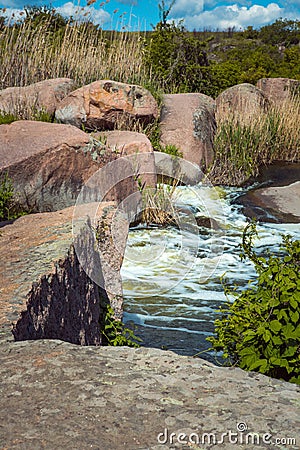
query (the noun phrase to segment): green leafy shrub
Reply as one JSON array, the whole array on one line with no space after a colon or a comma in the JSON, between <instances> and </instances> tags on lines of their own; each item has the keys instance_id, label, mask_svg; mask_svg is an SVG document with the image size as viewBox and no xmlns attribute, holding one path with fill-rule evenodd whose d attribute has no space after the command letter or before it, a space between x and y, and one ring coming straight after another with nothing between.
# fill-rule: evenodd
<instances>
[{"instance_id":1,"label":"green leafy shrub","mask_svg":"<svg viewBox=\"0 0 300 450\"><path fill-rule=\"evenodd\" d=\"M123 346L136 347L136 348L140 346L138 342L142 340L136 336L133 331L125 326L123 322L115 319L114 316L114 309L110 306L106 306L106 313L104 317L104 325L102 333L107 342L107 345L114 346Z\"/></svg>"},{"instance_id":2,"label":"green leafy shrub","mask_svg":"<svg viewBox=\"0 0 300 450\"><path fill-rule=\"evenodd\" d=\"M4 173L4 174L0 176L0 220L8 220L12 218L12 209L14 206L14 190L12 182L7 173Z\"/></svg>"},{"instance_id":3,"label":"green leafy shrub","mask_svg":"<svg viewBox=\"0 0 300 450\"><path fill-rule=\"evenodd\" d=\"M5 124L9 124L19 119L18 118L16 115L15 115L11 113L1 112L0 110L0 125Z\"/></svg>"},{"instance_id":4,"label":"green leafy shrub","mask_svg":"<svg viewBox=\"0 0 300 450\"><path fill-rule=\"evenodd\" d=\"M229 300L225 308L220 308L221 318L215 320L215 335L206 339L212 344L214 350L223 352L223 356L229 365L236 365L246 370L258 371L269 376L300 384L300 317L299 313L300 303L300 240L292 240L290 236L282 236L282 252L279 257L269 253L265 257L257 254L253 248L253 237L257 235L255 223L250 223L244 231L242 246L243 250L242 257L250 259L254 264L257 274L257 281L250 284L248 288L240 294L225 287L226 293L234 295L235 299L232 304Z\"/></svg>"},{"instance_id":5,"label":"green leafy shrub","mask_svg":"<svg viewBox=\"0 0 300 450\"><path fill-rule=\"evenodd\" d=\"M165 92L192 92L201 90L201 86L207 84L206 76L207 72L202 68L206 68L209 64L205 50L206 42L201 41L192 34L188 33L181 22L177 24L167 21L171 9L175 2L172 2L168 8L163 0L159 6L160 20L151 34L150 40L145 40L145 64L150 68L151 75L154 79L158 80L161 87Z\"/></svg>"},{"instance_id":6,"label":"green leafy shrub","mask_svg":"<svg viewBox=\"0 0 300 450\"><path fill-rule=\"evenodd\" d=\"M28 211L23 210L18 203L16 193L14 189L12 181L7 172L3 172L5 173L0 174L0 221L4 221L9 220L16 219L21 216L28 214Z\"/></svg>"}]
</instances>

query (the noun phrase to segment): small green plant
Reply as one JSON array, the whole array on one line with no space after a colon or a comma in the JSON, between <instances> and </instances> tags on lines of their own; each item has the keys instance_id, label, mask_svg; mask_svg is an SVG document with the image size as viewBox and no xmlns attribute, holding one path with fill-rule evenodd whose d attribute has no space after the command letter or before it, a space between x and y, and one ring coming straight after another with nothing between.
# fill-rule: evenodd
<instances>
[{"instance_id":1,"label":"small green plant","mask_svg":"<svg viewBox=\"0 0 300 450\"><path fill-rule=\"evenodd\" d=\"M12 210L14 206L14 190L12 182L7 173L5 173L1 175L0 180L0 220L8 220L12 218L13 218Z\"/></svg>"},{"instance_id":2,"label":"small green plant","mask_svg":"<svg viewBox=\"0 0 300 450\"><path fill-rule=\"evenodd\" d=\"M251 117L244 116L239 112L232 114L222 113L217 117L218 127L214 142L215 159L209 173L210 180L215 184L240 185L246 182L250 177L258 175L260 167L271 163L276 160L287 161L300 161L300 130L299 126L300 108L300 100L295 97L284 102L280 107L271 107L267 112L263 112Z\"/></svg>"},{"instance_id":3,"label":"small green plant","mask_svg":"<svg viewBox=\"0 0 300 450\"><path fill-rule=\"evenodd\" d=\"M29 211L23 210L20 206L17 201L17 197L12 181L7 172L3 172L5 173L0 174L0 221L12 220L29 213Z\"/></svg>"},{"instance_id":4,"label":"small green plant","mask_svg":"<svg viewBox=\"0 0 300 450\"><path fill-rule=\"evenodd\" d=\"M176 218L178 214L174 203L175 191L178 184L178 180L173 180L172 184L158 184L156 188L144 187L142 191L142 211L140 217L140 222L149 225L154 225L152 224L163 226L172 225L176 225Z\"/></svg>"},{"instance_id":5,"label":"small green plant","mask_svg":"<svg viewBox=\"0 0 300 450\"><path fill-rule=\"evenodd\" d=\"M177 146L172 144L170 144L163 147L162 147L161 151L175 157L182 158L183 156L183 154Z\"/></svg>"},{"instance_id":6,"label":"small green plant","mask_svg":"<svg viewBox=\"0 0 300 450\"><path fill-rule=\"evenodd\" d=\"M106 340L109 346L126 346L138 348L141 345L137 342L141 342L141 339L135 335L133 331L125 326L123 322L115 319L114 316L114 309L110 306L106 306L106 312L104 318L104 324L103 328L102 333Z\"/></svg>"},{"instance_id":7,"label":"small green plant","mask_svg":"<svg viewBox=\"0 0 300 450\"><path fill-rule=\"evenodd\" d=\"M229 300L225 308L220 308L221 317L215 320L215 335L206 339L212 344L214 351L222 351L228 365L236 365L245 370L257 371L272 377L300 384L300 317L299 313L300 303L300 240L292 240L290 236L282 236L282 252L280 256L269 253L265 256L258 255L253 248L253 238L257 235L255 223L250 223L244 230L242 247L243 251L242 258L249 258L254 264L257 274L257 281L250 284L248 288L240 294L225 286L225 292L236 297L232 304Z\"/></svg>"},{"instance_id":8,"label":"small green plant","mask_svg":"<svg viewBox=\"0 0 300 450\"><path fill-rule=\"evenodd\" d=\"M46 110L42 108L43 109L33 109L31 114L29 117L30 120L40 121L44 122L48 122L52 123L53 122L53 118L51 114L49 114Z\"/></svg>"},{"instance_id":9,"label":"small green plant","mask_svg":"<svg viewBox=\"0 0 300 450\"><path fill-rule=\"evenodd\" d=\"M15 114L14 116L14 114L1 111L0 112L0 125L5 124L9 124L19 119L18 118Z\"/></svg>"}]
</instances>

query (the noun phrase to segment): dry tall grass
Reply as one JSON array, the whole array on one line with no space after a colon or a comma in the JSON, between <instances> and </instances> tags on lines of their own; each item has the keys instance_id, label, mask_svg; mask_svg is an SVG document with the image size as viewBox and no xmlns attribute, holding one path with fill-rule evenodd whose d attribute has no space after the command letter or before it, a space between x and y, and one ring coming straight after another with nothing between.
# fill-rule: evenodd
<instances>
[{"instance_id":1,"label":"dry tall grass","mask_svg":"<svg viewBox=\"0 0 300 450\"><path fill-rule=\"evenodd\" d=\"M169 185L159 184L156 189L148 187L144 188L142 192L142 209L139 221L142 223L159 225L163 226L170 225L176 225L178 217L178 212L175 205L175 196L176 188L178 184L178 180L173 180L172 184Z\"/></svg>"},{"instance_id":2,"label":"dry tall grass","mask_svg":"<svg viewBox=\"0 0 300 450\"><path fill-rule=\"evenodd\" d=\"M279 106L271 106L267 112L262 112L250 120L244 121L240 114L218 116L218 127L215 142L215 159L209 175L211 181L216 184L241 185L252 176L257 176L262 165L268 165L275 161L300 161L300 97L296 96L287 100Z\"/></svg>"},{"instance_id":3,"label":"dry tall grass","mask_svg":"<svg viewBox=\"0 0 300 450\"><path fill-rule=\"evenodd\" d=\"M143 61L142 35L138 33L120 32L114 31L109 33L97 30L89 23L69 23L57 32L52 32L50 16L49 21L45 20L37 25L29 21L4 27L0 33L0 89L10 86L23 86L49 78L64 77L73 78L79 86L89 83L98 79L112 79L119 81L146 85L149 81Z\"/></svg>"}]
</instances>

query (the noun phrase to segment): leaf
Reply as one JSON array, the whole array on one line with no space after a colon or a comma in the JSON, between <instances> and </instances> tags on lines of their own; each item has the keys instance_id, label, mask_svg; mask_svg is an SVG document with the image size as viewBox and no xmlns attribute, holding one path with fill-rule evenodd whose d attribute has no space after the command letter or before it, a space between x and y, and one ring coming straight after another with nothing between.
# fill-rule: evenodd
<instances>
[{"instance_id":1,"label":"leaf","mask_svg":"<svg viewBox=\"0 0 300 450\"><path fill-rule=\"evenodd\" d=\"M292 322L297 323L299 320L299 315L298 311L294 311L296 312L290 312L290 317L292 321Z\"/></svg>"},{"instance_id":2,"label":"leaf","mask_svg":"<svg viewBox=\"0 0 300 450\"><path fill-rule=\"evenodd\" d=\"M273 332L278 333L282 327L282 324L277 320L272 320L269 325L270 328Z\"/></svg>"},{"instance_id":3,"label":"leaf","mask_svg":"<svg viewBox=\"0 0 300 450\"><path fill-rule=\"evenodd\" d=\"M254 370L258 368L260 368L260 371L264 372L267 367L268 367L268 363L267 359L260 359L258 360L257 360L250 365L249 370Z\"/></svg>"},{"instance_id":4,"label":"leaf","mask_svg":"<svg viewBox=\"0 0 300 450\"><path fill-rule=\"evenodd\" d=\"M297 354L298 346L291 346L287 348L283 354L282 357L286 357L295 356L293 355Z\"/></svg>"}]
</instances>

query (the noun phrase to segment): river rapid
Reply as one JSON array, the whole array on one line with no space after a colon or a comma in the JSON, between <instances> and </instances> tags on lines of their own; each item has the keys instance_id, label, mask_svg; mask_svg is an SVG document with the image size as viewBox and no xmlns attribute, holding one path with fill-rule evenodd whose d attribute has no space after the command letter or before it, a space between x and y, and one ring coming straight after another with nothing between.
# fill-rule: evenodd
<instances>
[{"instance_id":1,"label":"river rapid","mask_svg":"<svg viewBox=\"0 0 300 450\"><path fill-rule=\"evenodd\" d=\"M237 285L241 289L245 288L250 280L256 278L252 263L248 261L241 261L240 255L241 251L240 246L243 232L248 220L243 214L241 206L235 203L235 199L246 190L239 188L230 188L206 186L201 184L192 187L186 186L177 187L173 200L178 207L188 209L188 214L184 214L179 226L163 228L157 227L146 228L141 225L130 230L123 264L121 272L124 292L124 322L134 327L136 335L142 338L142 345L171 350L179 354L188 355L200 354L201 357L215 362L214 355L208 350L210 345L205 338L213 333L213 324L218 314L216 310L226 301L220 277L225 276L231 286ZM259 223L257 228L260 238L254 242L258 252L263 252L267 249L278 252L282 233L287 233L300 240L299 224L289 224ZM211 218L211 227L196 226L196 219L205 216Z\"/></svg>"}]
</instances>

